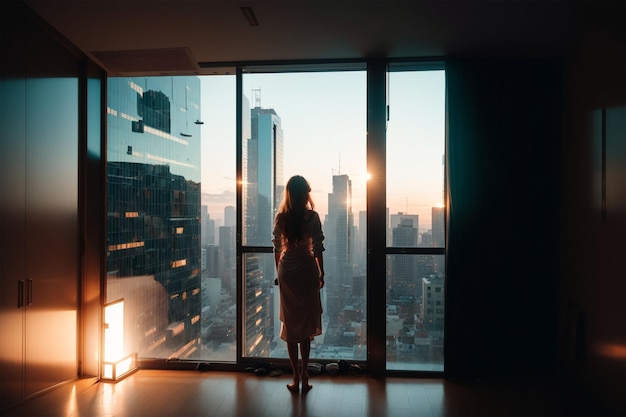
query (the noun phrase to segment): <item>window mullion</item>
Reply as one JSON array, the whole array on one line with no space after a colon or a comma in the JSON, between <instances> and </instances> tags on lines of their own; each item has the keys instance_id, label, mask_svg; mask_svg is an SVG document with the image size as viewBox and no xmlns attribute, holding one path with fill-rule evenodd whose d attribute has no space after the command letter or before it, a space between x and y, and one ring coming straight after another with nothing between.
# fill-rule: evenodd
<instances>
[{"instance_id":1,"label":"window mullion","mask_svg":"<svg viewBox=\"0 0 626 417\"><path fill-rule=\"evenodd\" d=\"M237 363L242 363L243 343L245 339L243 321L244 314L243 281L242 235L243 225L243 220L242 216L243 210L243 131L242 127L243 115L243 89L242 70L239 66L236 70L236 173L237 182L236 187L236 236L235 240L236 252L236 312L236 333L237 337L236 346L236 357Z\"/></svg>"},{"instance_id":2,"label":"window mullion","mask_svg":"<svg viewBox=\"0 0 626 417\"><path fill-rule=\"evenodd\" d=\"M386 122L387 118L386 89L387 63L383 59L367 61L367 167L370 178L367 189L367 319L368 368L373 375L384 375L386 366L385 331L385 298L380 295L385 294L386 280L386 224L385 220L386 210Z\"/></svg>"}]
</instances>

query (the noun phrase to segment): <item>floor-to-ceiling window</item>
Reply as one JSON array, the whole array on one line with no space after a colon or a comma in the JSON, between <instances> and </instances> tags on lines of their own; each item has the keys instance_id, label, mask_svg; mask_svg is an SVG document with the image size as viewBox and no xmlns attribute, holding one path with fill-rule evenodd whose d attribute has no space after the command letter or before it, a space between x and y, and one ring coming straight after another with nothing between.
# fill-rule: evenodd
<instances>
[{"instance_id":1,"label":"floor-to-ceiling window","mask_svg":"<svg viewBox=\"0 0 626 417\"><path fill-rule=\"evenodd\" d=\"M107 127L108 132L107 167L107 276L106 295L107 303L124 300L122 340L106 341L107 345L114 344L121 355L135 353L144 358L188 359L197 357L202 348L201 217L201 149L200 78L191 76L179 77L117 77L108 79Z\"/></svg>"},{"instance_id":2,"label":"floor-to-ceiling window","mask_svg":"<svg viewBox=\"0 0 626 417\"><path fill-rule=\"evenodd\" d=\"M202 265L201 269L202 301L201 312L202 360L235 362L237 358L237 317L236 192L236 100L235 75L221 75L200 77L202 90L201 102L202 106L201 121L202 125L201 166L201 225Z\"/></svg>"},{"instance_id":3,"label":"floor-to-ceiling window","mask_svg":"<svg viewBox=\"0 0 626 417\"><path fill-rule=\"evenodd\" d=\"M386 263L385 292L375 295L385 298L386 312L367 310L367 269L367 207L368 173L366 149L367 135L367 72L365 64L350 64L350 68L314 71L243 67L238 75L110 78L108 110L108 260L107 303L125 299L124 353L138 352L141 358L193 360L234 363L243 358L287 358L286 345L279 337L278 292L271 242L272 223L287 180L296 173L308 179L324 231L326 285L322 292L324 333L313 341L311 355L313 359L363 361L368 359L367 325L370 314L379 314L386 326L371 330L383 334L387 370L443 370L444 252L444 71L396 71L392 65L388 77L389 116L385 151L374 158L386 159L386 216L377 220L385 223L387 252L377 261Z\"/></svg>"},{"instance_id":4,"label":"floor-to-ceiling window","mask_svg":"<svg viewBox=\"0 0 626 417\"><path fill-rule=\"evenodd\" d=\"M444 184L445 152L445 74L443 70L416 70L412 67L391 65L388 77L388 94L389 112L386 138L387 180L386 193L387 215L387 254L386 335L387 369L398 370L443 371L444 316L445 306L445 276L444 261L445 239Z\"/></svg>"},{"instance_id":5,"label":"floor-to-ceiling window","mask_svg":"<svg viewBox=\"0 0 626 417\"><path fill-rule=\"evenodd\" d=\"M243 357L288 358L286 343L279 338L280 329L278 287L273 284L276 275L271 241L274 218L286 183L292 175L303 175L310 183L315 209L319 213L325 237L324 243L325 285L321 292L323 315L323 333L312 342L311 358L339 360L366 360L366 295L365 198L367 175L365 152L366 136L366 74L365 70L309 72L259 72L247 68L243 75L242 160L243 192L242 206L243 298L244 307L243 325Z\"/></svg>"}]
</instances>

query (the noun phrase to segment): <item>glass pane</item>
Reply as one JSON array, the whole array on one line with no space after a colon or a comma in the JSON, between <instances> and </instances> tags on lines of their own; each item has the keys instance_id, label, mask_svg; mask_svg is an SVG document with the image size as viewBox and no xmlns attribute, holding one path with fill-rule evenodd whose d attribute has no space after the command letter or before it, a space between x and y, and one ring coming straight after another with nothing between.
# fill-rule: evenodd
<instances>
[{"instance_id":1,"label":"glass pane","mask_svg":"<svg viewBox=\"0 0 626 417\"><path fill-rule=\"evenodd\" d=\"M236 303L237 297L236 276L236 116L236 99L235 76L205 76L201 78L202 94L202 147L201 248L201 286L202 290L201 315L202 360L236 362Z\"/></svg>"},{"instance_id":2,"label":"glass pane","mask_svg":"<svg viewBox=\"0 0 626 417\"><path fill-rule=\"evenodd\" d=\"M140 357L190 359L198 356L202 350L201 317L200 183L201 125L195 122L200 120L200 78L191 77L158 77L108 78L108 150L107 175L108 187L107 252L107 302L123 299L125 307L124 355L137 352Z\"/></svg>"},{"instance_id":3,"label":"glass pane","mask_svg":"<svg viewBox=\"0 0 626 417\"><path fill-rule=\"evenodd\" d=\"M243 150L244 181L243 234L244 245L271 247L273 221L286 182L293 175L302 175L309 181L316 210L320 215L324 232L326 285L322 291L323 321L323 334L314 339L311 358L348 359L366 359L365 250L366 128L366 73L362 71L347 72L284 73L274 74L245 74L243 80L244 103ZM272 285L275 275L273 259L259 264L263 274L247 276L245 285L257 285L258 275L263 277L262 288ZM278 321L262 318L260 323L273 323L274 329L263 334L273 334L271 357L286 357L286 343L279 338ZM244 317L246 329L260 319L254 310ZM257 355L254 351L243 350L245 355ZM269 318L276 305L265 313Z\"/></svg>"},{"instance_id":4,"label":"glass pane","mask_svg":"<svg viewBox=\"0 0 626 417\"><path fill-rule=\"evenodd\" d=\"M443 255L389 255L387 262L388 277L386 346L387 354L387 369L399 370L443 371L444 310L445 312L444 292Z\"/></svg>"},{"instance_id":5,"label":"glass pane","mask_svg":"<svg viewBox=\"0 0 626 417\"><path fill-rule=\"evenodd\" d=\"M441 71L408 71L389 73L389 95L390 117L387 134L387 205L389 213L387 231L387 246L413 248L445 248L444 198L445 124L445 73ZM387 369L432 370L443 371L444 267L444 255L389 255L387 262ZM429 292L436 287L436 293Z\"/></svg>"},{"instance_id":6,"label":"glass pane","mask_svg":"<svg viewBox=\"0 0 626 417\"><path fill-rule=\"evenodd\" d=\"M443 248L445 244L444 219L444 164L445 142L445 78L444 71L413 71L411 72L393 72L389 74L389 102L390 114L387 133L387 205L390 215L388 221L387 246L396 247L436 247Z\"/></svg>"}]
</instances>

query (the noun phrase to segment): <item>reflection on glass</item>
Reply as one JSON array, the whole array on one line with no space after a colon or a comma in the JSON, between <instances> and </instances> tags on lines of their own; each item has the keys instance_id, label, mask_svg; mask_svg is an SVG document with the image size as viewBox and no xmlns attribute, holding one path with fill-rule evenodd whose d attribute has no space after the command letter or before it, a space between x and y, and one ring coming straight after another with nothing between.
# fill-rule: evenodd
<instances>
[{"instance_id":1,"label":"reflection on glass","mask_svg":"<svg viewBox=\"0 0 626 417\"><path fill-rule=\"evenodd\" d=\"M279 301L277 296L278 292L278 287L274 285L274 278L273 267L274 257L272 253L246 253L243 261L245 289L244 294L245 315L244 356L249 357L272 357L272 351L278 346L274 334L278 335L280 327L277 322Z\"/></svg>"},{"instance_id":2,"label":"reflection on glass","mask_svg":"<svg viewBox=\"0 0 626 417\"><path fill-rule=\"evenodd\" d=\"M444 178L445 126L445 75L443 71L407 71L389 73L389 95L390 117L387 135L387 246L395 248L438 248L443 250L445 246ZM387 256L387 326L386 333L387 369L402 370L443 371L444 284L445 280L444 255L401 254Z\"/></svg>"},{"instance_id":3,"label":"reflection on glass","mask_svg":"<svg viewBox=\"0 0 626 417\"><path fill-rule=\"evenodd\" d=\"M131 78L110 78L108 82L108 148L107 179L108 183L107 238L107 302L121 298L125 300L125 351L136 352L142 357L188 359L198 356L202 349L201 326L200 169L200 127L192 122L200 119L200 79L196 77L135 77Z\"/></svg>"},{"instance_id":4,"label":"reflection on glass","mask_svg":"<svg viewBox=\"0 0 626 417\"><path fill-rule=\"evenodd\" d=\"M127 313L126 339L130 350L138 352L140 357L236 361L236 340L235 143L234 106L235 90L234 77L211 77L141 77L109 79L108 137L108 266L107 299L125 298Z\"/></svg>"},{"instance_id":5,"label":"reflection on glass","mask_svg":"<svg viewBox=\"0 0 626 417\"><path fill-rule=\"evenodd\" d=\"M322 291L323 333L312 342L311 358L348 359L365 360L366 354L365 212L366 164L365 152L366 104L366 82L365 71L349 72L256 74L246 74L243 79L244 105L243 163L244 191L243 222L244 246L261 246L270 249L274 217L287 179L296 174L304 176L311 184L313 201L322 221L324 231L326 286ZM255 253L246 255L245 278L245 292L246 302L244 324L246 330L244 356L287 357L286 344L279 337L276 294L268 298L266 291L271 291L275 274L273 254L260 255ZM258 326L271 326L265 330Z\"/></svg>"}]
</instances>

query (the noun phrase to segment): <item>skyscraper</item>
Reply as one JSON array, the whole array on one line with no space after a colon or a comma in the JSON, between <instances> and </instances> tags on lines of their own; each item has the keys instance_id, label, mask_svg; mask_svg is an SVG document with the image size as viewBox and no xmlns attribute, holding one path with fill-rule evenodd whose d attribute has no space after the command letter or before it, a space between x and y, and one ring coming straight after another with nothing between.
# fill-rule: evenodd
<instances>
[{"instance_id":1,"label":"skyscraper","mask_svg":"<svg viewBox=\"0 0 626 417\"><path fill-rule=\"evenodd\" d=\"M340 285L351 285L352 281L352 261L350 258L353 235L353 217L351 201L352 197L352 185L351 181L347 175L333 175L333 186L332 193L328 193L328 213L324 227L326 237L325 244L326 249L325 256L326 271L332 281Z\"/></svg>"},{"instance_id":2,"label":"skyscraper","mask_svg":"<svg viewBox=\"0 0 626 417\"><path fill-rule=\"evenodd\" d=\"M197 353L200 347L201 277L200 130L193 122L200 119L200 79L193 77L112 77L108 79L108 159L107 168L108 194L107 225L108 257L107 302L123 299L129 317L135 317L133 329L125 334L128 344L142 356L188 358Z\"/></svg>"},{"instance_id":3,"label":"skyscraper","mask_svg":"<svg viewBox=\"0 0 626 417\"><path fill-rule=\"evenodd\" d=\"M255 107L250 110L250 138L244 141L245 175L244 218L245 222L243 244L247 246L271 246L274 219L284 189L283 158L283 135L280 118L274 109L263 109L258 101ZM253 254L246 254L243 259L245 274L244 278L245 292L245 355L266 357L270 355L271 344L275 336L274 327L274 264L273 257Z\"/></svg>"},{"instance_id":4,"label":"skyscraper","mask_svg":"<svg viewBox=\"0 0 626 417\"><path fill-rule=\"evenodd\" d=\"M201 205L201 223L202 227L201 234L201 238L202 246L211 245L215 245L215 221L210 217L210 213L208 213L208 207L205 205Z\"/></svg>"},{"instance_id":5,"label":"skyscraper","mask_svg":"<svg viewBox=\"0 0 626 417\"><path fill-rule=\"evenodd\" d=\"M365 271L367 262L366 258L367 250L367 214L365 210L363 210L358 212L358 225L356 242L355 247L355 264L359 267L360 271Z\"/></svg>"},{"instance_id":6,"label":"skyscraper","mask_svg":"<svg viewBox=\"0 0 626 417\"><path fill-rule=\"evenodd\" d=\"M224 226L228 226L235 227L236 225L236 211L234 206L225 206L224 209Z\"/></svg>"},{"instance_id":7,"label":"skyscraper","mask_svg":"<svg viewBox=\"0 0 626 417\"><path fill-rule=\"evenodd\" d=\"M419 231L419 215L415 214L411 214L400 212L399 213L390 215L390 227L392 231L391 242L391 246L402 247L415 247L418 243L417 238L417 234ZM398 240L398 243L394 243L393 229L397 228L399 225L403 224L406 228L408 224L407 221L410 221L411 227L415 229L416 233L415 241L409 240L404 239Z\"/></svg>"},{"instance_id":8,"label":"skyscraper","mask_svg":"<svg viewBox=\"0 0 626 417\"><path fill-rule=\"evenodd\" d=\"M247 191L245 213L246 211L246 245L268 245L272 238L272 228L274 218L284 186L283 170L283 135L280 118L274 109L265 109L256 107L251 110L251 136L247 143L247 168L246 177Z\"/></svg>"},{"instance_id":9,"label":"skyscraper","mask_svg":"<svg viewBox=\"0 0 626 417\"><path fill-rule=\"evenodd\" d=\"M445 247L445 224L444 207L432 207L432 246L441 248Z\"/></svg>"},{"instance_id":10,"label":"skyscraper","mask_svg":"<svg viewBox=\"0 0 626 417\"><path fill-rule=\"evenodd\" d=\"M440 275L435 274L423 278L421 283L422 287L423 297L422 307L420 315L424 326L427 330L443 330L444 324L444 311L445 307L444 286L444 278Z\"/></svg>"},{"instance_id":11,"label":"skyscraper","mask_svg":"<svg viewBox=\"0 0 626 417\"><path fill-rule=\"evenodd\" d=\"M396 298L401 297L407 297L415 301L417 295L417 289L419 285L418 279L416 275L416 257L411 255L394 255L393 257L390 282L393 293ZM406 215L401 213L396 215L391 215L392 231L392 247L413 247L417 246L418 224L418 215Z\"/></svg>"},{"instance_id":12,"label":"skyscraper","mask_svg":"<svg viewBox=\"0 0 626 417\"><path fill-rule=\"evenodd\" d=\"M218 274L222 279L222 288L226 289L230 294L231 296L235 297L236 265L235 259L236 255L235 232L234 226L219 226L219 261Z\"/></svg>"},{"instance_id":13,"label":"skyscraper","mask_svg":"<svg viewBox=\"0 0 626 417\"><path fill-rule=\"evenodd\" d=\"M270 357L271 342L274 338L273 308L274 300L272 288L268 284L268 280L264 273L264 267L262 263L267 258L256 254L247 254L244 258L245 283L245 329L244 352L245 356L260 357Z\"/></svg>"}]
</instances>

